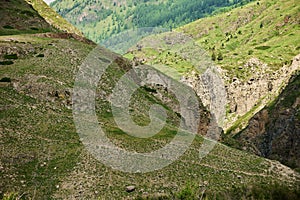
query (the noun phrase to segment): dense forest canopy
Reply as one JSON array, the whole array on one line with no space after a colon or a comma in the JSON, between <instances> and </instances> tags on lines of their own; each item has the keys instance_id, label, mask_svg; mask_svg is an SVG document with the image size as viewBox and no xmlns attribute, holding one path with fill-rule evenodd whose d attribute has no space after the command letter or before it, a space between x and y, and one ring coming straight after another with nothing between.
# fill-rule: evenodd
<instances>
[{"instance_id":1,"label":"dense forest canopy","mask_svg":"<svg viewBox=\"0 0 300 200\"><path fill-rule=\"evenodd\" d=\"M98 43L108 38L125 30L143 27L161 27L171 29L188 23L220 11L243 5L251 1L252 0L199 0L195 1L187 0L128 0L127 2L107 0L102 1L98 0L57 0L50 5L65 18L80 29L88 38L93 40Z\"/></svg>"},{"instance_id":2,"label":"dense forest canopy","mask_svg":"<svg viewBox=\"0 0 300 200\"><path fill-rule=\"evenodd\" d=\"M162 2L158 4L139 4L136 9L133 15L133 24L138 27L153 26L162 26L166 28L171 27L176 27L193 21L206 16L214 12L219 8L226 7L234 5L240 5L246 3L250 1L245 1L213 0L209 0L195 1L183 0L181 1L171 0L166 2Z\"/></svg>"}]
</instances>

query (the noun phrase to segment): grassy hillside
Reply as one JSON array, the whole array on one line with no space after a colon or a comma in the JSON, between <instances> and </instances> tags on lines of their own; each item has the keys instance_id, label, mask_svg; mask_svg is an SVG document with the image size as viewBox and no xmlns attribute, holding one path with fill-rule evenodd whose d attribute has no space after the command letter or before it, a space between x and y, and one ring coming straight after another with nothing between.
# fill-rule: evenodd
<instances>
[{"instance_id":1,"label":"grassy hillside","mask_svg":"<svg viewBox=\"0 0 300 200\"><path fill-rule=\"evenodd\" d=\"M199 44L210 51L211 55L216 54L216 61L223 69L227 70L230 78L235 77L245 79L250 76L249 69L245 68L239 69L249 58L256 57L270 66L270 70L274 71L286 64L290 63L290 60L300 52L300 40L299 36L300 32L299 10L300 8L296 1L279 1L265 0L251 3L250 4L223 14L194 22L178 29L191 36L196 39ZM223 59L217 59L220 53Z\"/></svg>"},{"instance_id":2,"label":"grassy hillside","mask_svg":"<svg viewBox=\"0 0 300 200\"><path fill-rule=\"evenodd\" d=\"M1 36L1 49L8 49L5 53L1 54L1 60L13 61L13 64L1 66L1 121L1 187L3 193L12 192L17 192L27 198L73 198L77 199L88 198L115 199L144 197L163 197L169 199L177 198L181 195L189 195L200 196L203 192L210 198L214 196L246 195L246 191L252 193L248 185L254 185L258 188L278 182L284 186L283 195L290 193L288 184L295 186L295 176L294 172L278 163L252 155L218 144L208 156L199 161L199 149L203 140L201 137L197 137L188 151L179 159L164 169L144 174L140 173L134 174L120 172L104 165L89 154L81 143L73 121L69 95L74 81L73 77L79 65L94 46L68 39L59 39L39 37L30 35L18 35L16 36ZM170 113L170 124L159 134L147 140L140 139L129 136L121 131L114 123L109 102L99 96L97 103L99 120L111 140L121 147L132 151L147 152L162 146L171 140L176 132L175 126L177 122L176 115ZM126 61L121 59L121 67L116 63L111 66L99 91L105 90L109 91L110 86L123 72ZM141 90L135 99L145 102L141 105L148 105L152 102L160 102L157 98ZM133 108L138 115L139 123L144 123L148 120L143 110L148 108L137 106ZM137 190L132 193L127 193L125 187L129 185L134 185ZM9 49L18 48L17 56L12 56ZM104 50L100 56L113 54ZM272 187L265 189L272 194ZM244 189L245 193L235 194Z\"/></svg>"},{"instance_id":3,"label":"grassy hillside","mask_svg":"<svg viewBox=\"0 0 300 200\"><path fill-rule=\"evenodd\" d=\"M118 171L108 167L93 157L86 149L76 131L72 113L72 91L76 72L89 53L95 48L94 44L66 37L65 34L29 34L25 29L22 35L21 31L14 35L0 36L0 89L1 93L0 106L0 197L5 199L9 196L14 199L149 199L192 199L206 197L210 199L219 198L253 198L257 199L272 198L282 198L295 199L299 198L299 174L277 162L272 161L218 144L205 158L199 160L199 150L203 141L203 137L197 136L188 150L176 161L163 169L147 173L127 173ZM130 112L137 123L144 125L149 123L148 109L154 102L165 107L168 117L167 124L156 136L146 139L135 138L126 134L118 128L113 118L109 98L116 83L123 74L131 69L131 63L118 55L100 47L96 55L96 59L103 60L112 59L97 89L96 98L97 117L102 128L113 143L126 150L136 152L149 152L157 149L172 141L177 131L180 115L174 111L177 104L173 96L164 89L142 87L133 95ZM135 191L128 193L125 188L130 185L135 185ZM204 120L208 118L205 111L201 108ZM27 18L15 23L28 23Z\"/></svg>"},{"instance_id":4,"label":"grassy hillside","mask_svg":"<svg viewBox=\"0 0 300 200\"><path fill-rule=\"evenodd\" d=\"M291 59L299 53L300 48L299 44L300 40L298 36L300 32L299 11L299 5L294 1L280 1L264 0L251 3L224 13L198 20L175 30L182 32L195 39L197 44L201 47L207 50L210 54L212 59L225 70L229 82L235 77L244 80L251 75L250 69L242 67L249 59L255 57L269 65L271 71L275 71L284 65L290 63ZM153 52L140 55L142 53L138 51L137 57L145 58L151 62L151 56L153 56ZM169 60L176 67L175 62L179 61L170 56Z\"/></svg>"},{"instance_id":5,"label":"grassy hillside","mask_svg":"<svg viewBox=\"0 0 300 200\"><path fill-rule=\"evenodd\" d=\"M176 54L178 47L164 51L162 47L157 44L159 40L164 45L168 42L165 38L172 38L175 32L182 32L194 40L193 48L197 45L199 50L205 49L208 57L217 65L222 69L223 78L228 89L227 122L224 128L229 132L233 132L246 126L248 120L265 105L276 97L289 78L290 74L290 70L294 70L290 66L294 57L300 53L300 37L299 5L294 1L284 1L263 0L261 1L256 1L232 10L202 19L196 21L176 29L173 33L167 33L160 35L150 36L139 43L146 48L139 49L135 48L124 56L128 58L142 61L143 63L152 64L158 69L171 75L173 69L188 78L195 76L191 73L200 62L193 63ZM153 47L147 44L154 44L160 48ZM268 84L273 86L268 89ZM197 59L198 55L193 57ZM183 77L176 77L179 79Z\"/></svg>"},{"instance_id":6,"label":"grassy hillside","mask_svg":"<svg viewBox=\"0 0 300 200\"><path fill-rule=\"evenodd\" d=\"M221 0L204 0L198 1L180 0L132 0L122 1L104 0L106 1L94 0L87 1L81 0L74 1L70 0L58 0L50 4L52 8L62 15L66 19L81 30L88 38L98 43L112 36L125 30L142 27L163 27L168 29L180 26L206 16L221 9L228 8L232 6L243 5L251 0L237 0L233 1Z\"/></svg>"},{"instance_id":7,"label":"grassy hillside","mask_svg":"<svg viewBox=\"0 0 300 200\"><path fill-rule=\"evenodd\" d=\"M8 1L0 1L0 15L1 19L0 24L0 35L20 34L29 33L34 33L57 32L63 32L74 33L80 36L83 36L81 32L76 28L51 9L44 1L40 0L12 0Z\"/></svg>"},{"instance_id":8,"label":"grassy hillside","mask_svg":"<svg viewBox=\"0 0 300 200\"><path fill-rule=\"evenodd\" d=\"M37 33L53 31L59 31L52 27L39 15L37 11L33 10L32 7L23 0L14 0L10 1L0 1L0 19L1 17L0 26L0 35L6 35L24 33Z\"/></svg>"},{"instance_id":9,"label":"grassy hillside","mask_svg":"<svg viewBox=\"0 0 300 200\"><path fill-rule=\"evenodd\" d=\"M223 14L194 22L179 29L195 38L200 46L202 46L208 50L215 61L224 71L225 75L225 79L228 85L232 85L232 91L236 90L236 86L233 82L237 80L242 82L241 91L235 96L244 95L243 91L252 80L263 83L263 79L276 86L276 81L283 77L281 86L278 86L279 90L286 84L290 77L289 67L292 63L292 59L300 53L300 36L299 5L294 1L278 1L266 0L254 2L228 13ZM228 108L228 118L229 124L226 128L228 132L234 132L245 126L251 117L279 94L274 87L272 91L266 92L249 105L247 111L237 114ZM256 87L252 87L252 93L249 89L247 98L256 93L260 93L261 88L267 87L262 85ZM262 64L249 64L252 58L258 59ZM245 97L243 100L234 100L237 101L246 101ZM234 124L229 122L234 120Z\"/></svg>"},{"instance_id":10,"label":"grassy hillside","mask_svg":"<svg viewBox=\"0 0 300 200\"><path fill-rule=\"evenodd\" d=\"M45 20L51 25L57 29L68 33L74 33L79 36L83 36L82 32L78 30L75 26L71 25L67 20L63 18L46 4L43 0L23 0L25 1L33 7L42 17Z\"/></svg>"}]
</instances>

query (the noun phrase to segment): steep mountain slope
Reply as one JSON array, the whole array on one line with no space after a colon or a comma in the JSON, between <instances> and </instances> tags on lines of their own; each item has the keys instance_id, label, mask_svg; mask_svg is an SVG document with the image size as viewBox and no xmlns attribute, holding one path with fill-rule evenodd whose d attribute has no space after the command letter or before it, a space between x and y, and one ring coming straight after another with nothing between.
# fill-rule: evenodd
<instances>
[{"instance_id":1,"label":"steep mountain slope","mask_svg":"<svg viewBox=\"0 0 300 200\"><path fill-rule=\"evenodd\" d=\"M124 30L142 27L164 27L168 29L180 26L188 23L205 16L224 7L228 7L234 5L243 5L251 0L237 0L233 1L223 0L203 0L199 1L179 0L132 0L122 1L108 0L104 1L100 0L91 0L87 1L83 0L58 0L49 4L67 20L77 27L90 39L98 43Z\"/></svg>"},{"instance_id":2,"label":"steep mountain slope","mask_svg":"<svg viewBox=\"0 0 300 200\"><path fill-rule=\"evenodd\" d=\"M0 26L0 34L3 35L15 34L28 33L33 33L56 32L65 32L74 33L80 36L83 36L79 30L77 29L47 6L42 0L11 0L7 1L0 1L0 15L1 19Z\"/></svg>"},{"instance_id":3,"label":"steep mountain slope","mask_svg":"<svg viewBox=\"0 0 300 200\"><path fill-rule=\"evenodd\" d=\"M282 90L296 71L300 70L299 53L300 35L299 6L295 1L273 1L267 0L251 3L241 8L234 9L229 12L199 20L178 29L178 31L187 34L195 39L197 44L207 50L213 60L221 67L227 90L228 99L227 112L227 121L223 128L228 134L223 136L223 142L231 146L247 150L258 155L277 160L294 168L299 168L299 129L297 101L299 85L298 78L292 78L293 80L281 94ZM137 45L144 48L131 50L126 56L145 63L153 64L160 70L171 75L173 70L166 69L166 66L181 72L183 81L189 84L197 91L204 103L206 98L201 81L201 76L194 71L195 67L199 68L200 64L189 63L176 55L176 50L162 53L160 49L145 45L157 41L167 42L167 38L172 37L173 33L167 33L157 36L146 38ZM274 106L263 108L273 102ZM159 62L163 62L164 67L160 67ZM246 129L239 133L247 125Z\"/></svg>"},{"instance_id":4,"label":"steep mountain slope","mask_svg":"<svg viewBox=\"0 0 300 200\"><path fill-rule=\"evenodd\" d=\"M278 95L278 90L285 85L294 71L299 68L299 64L292 67L291 62L299 52L300 35L299 6L295 1L278 1L266 0L252 3L240 9L236 9L232 12L221 15L215 18L208 18L206 22L201 20L192 24L182 28L185 33L194 35L197 38L199 38L198 42L210 51L212 55L216 54L216 62L224 71L224 78L228 84L228 124L225 128L232 126L227 132L243 127L249 118L260 109L268 102ZM212 26L204 28L207 24Z\"/></svg>"},{"instance_id":5,"label":"steep mountain slope","mask_svg":"<svg viewBox=\"0 0 300 200\"><path fill-rule=\"evenodd\" d=\"M281 90L288 81L292 73L299 68L299 63L293 64L294 57L299 54L300 35L299 6L294 0L286 1L264 0L250 3L242 7L234 9L228 12L196 21L175 30L194 38L196 44L205 49L214 61L216 65L220 66L227 89L228 102L227 109L227 120L223 128L228 132L237 132L243 128L251 117L279 94ZM134 58L150 64L156 63L161 61L166 65L176 70L180 69L184 80L186 82L197 90L202 99L206 99L199 88L201 88L200 76L196 72L192 72L193 67L200 67L195 64L190 64L182 62L182 58L176 57L174 53L161 52L160 49L136 49L125 55L129 58ZM145 39L148 43L154 42L159 35ZM168 35L172 38L172 32ZM162 71L166 71L163 67Z\"/></svg>"},{"instance_id":6,"label":"steep mountain slope","mask_svg":"<svg viewBox=\"0 0 300 200\"><path fill-rule=\"evenodd\" d=\"M47 23L36 11L32 9L32 7L23 0L14 0L12 4L10 1L0 1L0 19L1 17L0 25L0 29L1 35L5 35L21 33L27 32L34 33L52 31L57 31Z\"/></svg>"},{"instance_id":7,"label":"steep mountain slope","mask_svg":"<svg viewBox=\"0 0 300 200\"><path fill-rule=\"evenodd\" d=\"M86 58L96 45L86 40L64 33L28 34L27 30L19 30L17 35L0 36L0 89L1 93L0 106L0 179L1 197L10 192L17 193L16 199L50 199L54 198L69 199L109 199L162 198L169 199L198 198L202 196L221 198L233 197L237 199L243 198L274 198L281 194L284 198L295 199L299 198L299 175L289 168L277 162L272 161L218 144L208 156L199 160L199 150L203 141L203 137L197 136L188 150L172 164L160 170L147 173L126 173L115 170L105 165L96 159L88 152L76 131L72 110L72 89L74 85L75 75ZM136 92L132 98L131 113L134 119L141 124L148 124L150 120L148 114L149 107L154 103L164 106L167 110L168 118L167 124L159 134L147 139L136 138L128 135L118 128L113 117L109 98L115 85L122 75L132 68L131 62L103 48L99 48L95 55L96 59L106 62L108 60L112 61L101 80L97 89L95 105L99 122L112 142L120 147L132 152L149 152L163 146L171 141L176 134L179 122L179 115L174 108L178 105L173 96L165 88L148 86L146 85ZM201 109L203 120L203 130L207 129L208 116L204 109ZM32 18L16 20L25 27ZM135 191L128 193L125 188L130 185L135 185ZM8 7L15 7L15 1L7 1ZM31 7L30 12L36 12Z\"/></svg>"},{"instance_id":8,"label":"steep mountain slope","mask_svg":"<svg viewBox=\"0 0 300 200\"><path fill-rule=\"evenodd\" d=\"M44 1L40 0L24 0L29 4L50 24L55 27L55 28L68 33L73 33L80 36L83 36L82 32L77 29L77 28L70 24L67 20L63 18L46 4Z\"/></svg>"},{"instance_id":9,"label":"steep mountain slope","mask_svg":"<svg viewBox=\"0 0 300 200\"><path fill-rule=\"evenodd\" d=\"M259 112L251 119L247 128L234 137L241 143L241 147L249 151L264 157L278 160L283 163L292 167L300 168L300 143L299 145L300 137L300 76L298 70L298 74L294 75L286 87L274 102Z\"/></svg>"}]
</instances>

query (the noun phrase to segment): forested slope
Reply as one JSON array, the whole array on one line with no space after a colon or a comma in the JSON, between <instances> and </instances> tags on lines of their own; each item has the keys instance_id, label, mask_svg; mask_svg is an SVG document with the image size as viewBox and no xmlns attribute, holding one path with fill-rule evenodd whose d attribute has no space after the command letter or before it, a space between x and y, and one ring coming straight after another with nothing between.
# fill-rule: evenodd
<instances>
[{"instance_id":1,"label":"forested slope","mask_svg":"<svg viewBox=\"0 0 300 200\"><path fill-rule=\"evenodd\" d=\"M199 1L181 0L129 0L125 1L101 0L91 0L87 1L81 0L58 0L50 4L53 9L54 9L84 33L86 37L98 43L103 40L124 30L142 27L163 27L168 29L177 27L188 23L211 14L225 7L229 8L231 6L239 6L249 2L252 0L203 0Z\"/></svg>"}]
</instances>

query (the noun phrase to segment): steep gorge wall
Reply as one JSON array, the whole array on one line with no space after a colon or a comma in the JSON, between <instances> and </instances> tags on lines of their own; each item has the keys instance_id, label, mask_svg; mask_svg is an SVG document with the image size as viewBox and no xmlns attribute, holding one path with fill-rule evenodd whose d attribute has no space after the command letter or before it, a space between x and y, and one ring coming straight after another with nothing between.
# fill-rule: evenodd
<instances>
[{"instance_id":1,"label":"steep gorge wall","mask_svg":"<svg viewBox=\"0 0 300 200\"><path fill-rule=\"evenodd\" d=\"M300 168L300 102L300 74L298 70L298 74L292 77L288 85L273 103L273 104L257 113L249 122L248 127L235 137L238 141L243 149L261 156L277 160L293 168L297 167Z\"/></svg>"},{"instance_id":2,"label":"steep gorge wall","mask_svg":"<svg viewBox=\"0 0 300 200\"><path fill-rule=\"evenodd\" d=\"M233 125L237 125L239 123L235 128L232 133L235 133L243 129L247 124L249 119L271 101L277 97L282 89L288 82L293 73L300 68L300 54L293 58L290 65L285 65L276 71L272 70L271 66L263 63L258 58L251 58L245 65L240 67L241 68L245 67L251 69L251 76L246 80L241 80L237 78L233 78L233 80L229 81L225 71L220 71L224 80L227 93L227 108L226 119L223 128L225 130L229 130ZM205 106L209 107L210 100L205 89L204 81L202 76L194 73L189 76L184 77L182 80L193 88L202 100ZM236 121L242 118L245 120Z\"/></svg>"}]
</instances>

